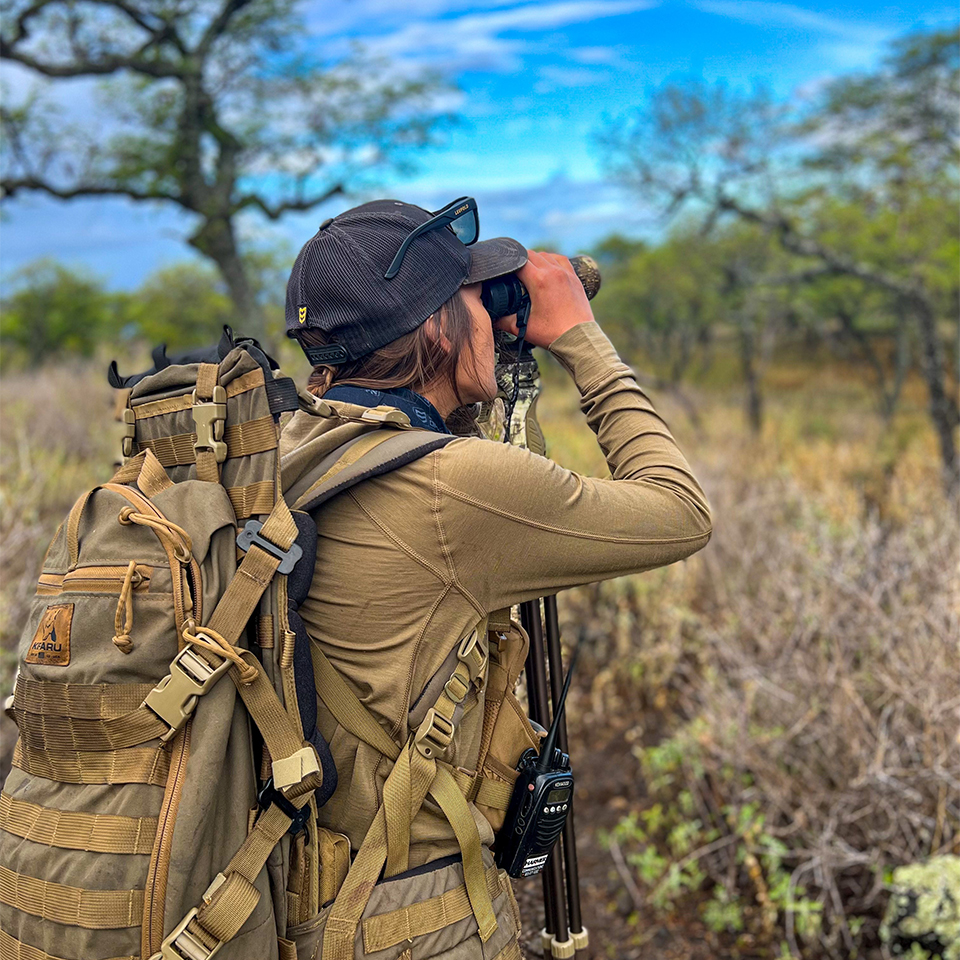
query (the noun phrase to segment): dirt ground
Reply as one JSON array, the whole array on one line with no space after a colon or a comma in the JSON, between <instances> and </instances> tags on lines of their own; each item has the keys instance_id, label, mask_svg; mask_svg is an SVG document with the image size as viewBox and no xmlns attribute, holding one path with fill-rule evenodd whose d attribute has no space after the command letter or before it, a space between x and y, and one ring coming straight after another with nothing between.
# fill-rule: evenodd
<instances>
[{"instance_id":1,"label":"dirt ground","mask_svg":"<svg viewBox=\"0 0 960 960\"><path fill-rule=\"evenodd\" d=\"M600 842L599 833L612 829L628 810L644 806L645 791L639 765L625 736L630 724L621 722L601 731L570 730L571 754L575 777L577 847L583 921L589 932L590 948L577 956L577 960L710 960L751 955L741 950L735 953L702 925L696 916L680 917L668 925L640 914L638 923L630 923L631 915L639 912L618 873L612 857ZM539 933L543 923L543 884L539 877L514 882L524 927L523 947L526 958L542 958ZM755 953L758 958L770 953Z\"/></svg>"}]
</instances>

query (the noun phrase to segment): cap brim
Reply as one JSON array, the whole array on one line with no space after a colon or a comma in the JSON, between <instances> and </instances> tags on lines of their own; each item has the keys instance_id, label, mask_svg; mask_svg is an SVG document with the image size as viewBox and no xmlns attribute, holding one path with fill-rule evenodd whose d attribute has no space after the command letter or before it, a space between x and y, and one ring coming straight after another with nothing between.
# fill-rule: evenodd
<instances>
[{"instance_id":1,"label":"cap brim","mask_svg":"<svg viewBox=\"0 0 960 960\"><path fill-rule=\"evenodd\" d=\"M526 248L516 240L504 237L481 241L468 247L470 258L468 274L462 283L467 284L475 283L514 272L522 267L528 259Z\"/></svg>"}]
</instances>

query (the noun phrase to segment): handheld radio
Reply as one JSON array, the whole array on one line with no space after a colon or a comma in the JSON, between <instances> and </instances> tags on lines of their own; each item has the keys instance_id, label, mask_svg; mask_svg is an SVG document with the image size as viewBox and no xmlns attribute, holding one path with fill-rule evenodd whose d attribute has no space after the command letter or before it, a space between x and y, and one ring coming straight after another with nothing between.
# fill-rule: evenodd
<instances>
[{"instance_id":1,"label":"handheld radio","mask_svg":"<svg viewBox=\"0 0 960 960\"><path fill-rule=\"evenodd\" d=\"M518 776L503 825L498 833L494 849L496 863L514 879L535 875L542 870L558 837L562 831L572 805L574 781L568 755L562 752L555 744L572 676L583 641L581 637L575 650L549 732L543 741L539 754L532 748L525 751L518 764Z\"/></svg>"}]
</instances>

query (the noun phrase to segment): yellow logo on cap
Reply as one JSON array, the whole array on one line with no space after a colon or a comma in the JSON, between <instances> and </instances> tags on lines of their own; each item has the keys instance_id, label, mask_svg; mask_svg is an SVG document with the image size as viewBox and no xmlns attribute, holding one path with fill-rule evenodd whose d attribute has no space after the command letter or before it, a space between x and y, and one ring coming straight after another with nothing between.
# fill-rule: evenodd
<instances>
[{"instance_id":1,"label":"yellow logo on cap","mask_svg":"<svg viewBox=\"0 0 960 960\"><path fill-rule=\"evenodd\" d=\"M307 316L307 306L299 306L299 322L302 324L306 322Z\"/></svg>"}]
</instances>

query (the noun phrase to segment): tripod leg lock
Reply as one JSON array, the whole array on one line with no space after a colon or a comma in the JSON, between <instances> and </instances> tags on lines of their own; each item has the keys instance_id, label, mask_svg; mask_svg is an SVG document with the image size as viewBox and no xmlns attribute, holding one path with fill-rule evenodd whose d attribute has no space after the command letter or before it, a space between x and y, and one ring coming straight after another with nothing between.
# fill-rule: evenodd
<instances>
[{"instance_id":1,"label":"tripod leg lock","mask_svg":"<svg viewBox=\"0 0 960 960\"><path fill-rule=\"evenodd\" d=\"M573 938L571 937L564 941L559 941L551 936L550 947L550 955L556 960L567 960L574 957L576 950Z\"/></svg>"},{"instance_id":2,"label":"tripod leg lock","mask_svg":"<svg viewBox=\"0 0 960 960\"><path fill-rule=\"evenodd\" d=\"M575 951L579 952L588 948L589 944L589 936L587 927L583 926L579 932L569 931L574 944Z\"/></svg>"}]
</instances>

